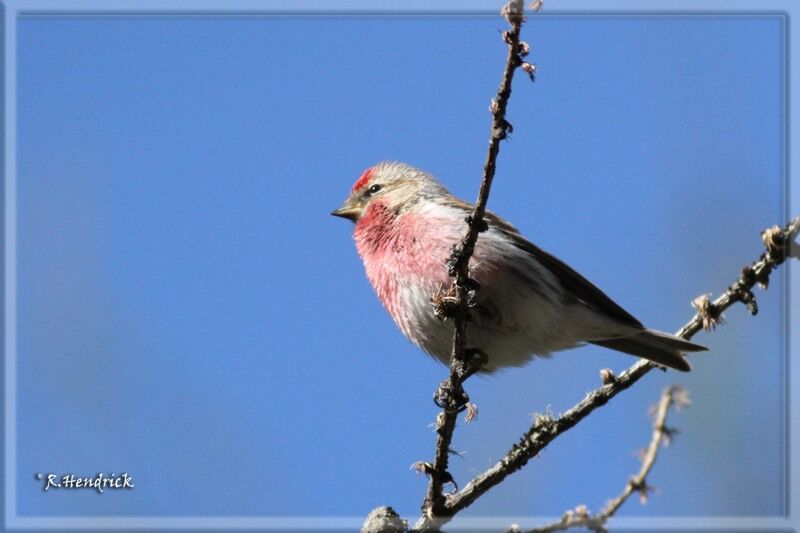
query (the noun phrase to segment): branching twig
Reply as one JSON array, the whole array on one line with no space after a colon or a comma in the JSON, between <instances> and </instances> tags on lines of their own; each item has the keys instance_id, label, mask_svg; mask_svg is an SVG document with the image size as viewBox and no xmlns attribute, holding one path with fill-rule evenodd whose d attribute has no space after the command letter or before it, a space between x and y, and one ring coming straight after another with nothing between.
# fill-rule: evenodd
<instances>
[{"instance_id":1,"label":"branching twig","mask_svg":"<svg viewBox=\"0 0 800 533\"><path fill-rule=\"evenodd\" d=\"M447 497L444 505L447 515L453 515L467 507L479 497L508 476L521 468L551 442L585 418L592 412L635 383L650 371L659 366L642 359L617 376L607 376L602 387L591 392L582 400L556 419L541 416L534 424L499 462L473 479L460 491ZM771 272L789 257L798 257L795 240L800 228L800 217L796 217L782 229L776 226L761 233L767 249L758 260L743 269L739 278L718 298L712 302L703 301L694 317L675 334L688 340L704 327L708 328L719 320L724 310L737 302L746 303L751 313L758 312L752 290L757 282L763 287L767 286Z\"/></svg>"},{"instance_id":2,"label":"branching twig","mask_svg":"<svg viewBox=\"0 0 800 533\"><path fill-rule=\"evenodd\" d=\"M454 249L447 262L449 273L454 278L453 287L454 299L452 305L447 308L454 321L453 349L451 355L449 379L442 383L434 398L442 409L436 420L437 441L434 464L425 464L424 470L430 477L429 485L422 507L423 517L414 528L418 530L437 530L442 523L448 520L443 487L445 483L453 480L448 471L450 447L458 413L466 408L474 417L474 406L468 403L468 397L462 387L463 380L474 371L475 361L468 361L465 338L466 323L471 302L478 287L469 276L469 265L479 233L488 229L483 219L494 173L501 140L505 139L512 128L505 118L507 103L511 93L511 84L514 72L523 63L521 56L527 53L528 47L520 44L520 32L524 17L524 2L520 0L510 0L501 12L512 27L502 35L509 48L503 75L496 97L492 101L491 109L493 118L488 152L478 198L471 215L466 220L468 227L466 234ZM437 307L439 313L445 308Z\"/></svg>"},{"instance_id":3,"label":"branching twig","mask_svg":"<svg viewBox=\"0 0 800 533\"><path fill-rule=\"evenodd\" d=\"M598 514L591 514L585 506L581 505L572 510L566 512L559 521L525 531L528 533L550 533L575 528L585 528L599 533L608 531L605 526L607 522L628 499L633 494L639 492L641 501L646 501L652 488L647 484L647 477L654 466L661 444L668 444L676 431L666 426L666 419L670 407L675 405L679 408L690 404L686 390L678 386L671 386L664 390L659 402L655 408L652 439L642 456L642 465L637 474L630 478L622 492L608 503Z\"/></svg>"}]
</instances>

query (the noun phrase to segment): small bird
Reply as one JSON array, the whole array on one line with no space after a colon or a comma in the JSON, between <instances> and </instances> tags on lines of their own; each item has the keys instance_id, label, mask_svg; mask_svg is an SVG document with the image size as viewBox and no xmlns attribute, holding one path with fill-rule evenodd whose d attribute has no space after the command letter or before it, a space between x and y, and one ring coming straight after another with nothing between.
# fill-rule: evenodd
<instances>
[{"instance_id":1,"label":"small bird","mask_svg":"<svg viewBox=\"0 0 800 533\"><path fill-rule=\"evenodd\" d=\"M562 261L526 240L515 227L489 211L484 217L489 229L479 235L470 264L470 277L479 283L466 334L467 347L488 356L480 371L488 374L502 368L523 366L533 358L590 343L645 358L661 365L688 372L691 367L682 353L708 349L670 334L648 329L594 285ZM416 345L445 364L449 364L454 328L452 321L443 321L434 314L432 296L451 283L445 261L466 230L465 218L472 212L472 206L456 198L429 173L399 162L382 162L366 170L355 183L344 205L331 214L355 222L354 239L371 285L400 330Z\"/></svg>"}]
</instances>

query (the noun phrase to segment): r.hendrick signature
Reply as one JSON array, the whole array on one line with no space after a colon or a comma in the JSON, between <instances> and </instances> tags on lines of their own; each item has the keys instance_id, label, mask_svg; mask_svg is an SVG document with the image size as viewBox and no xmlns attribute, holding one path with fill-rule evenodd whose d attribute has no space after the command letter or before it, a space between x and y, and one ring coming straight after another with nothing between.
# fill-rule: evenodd
<instances>
[{"instance_id":1,"label":"r.hendrick signature","mask_svg":"<svg viewBox=\"0 0 800 533\"><path fill-rule=\"evenodd\" d=\"M46 479L42 490L46 492L51 489L76 489L83 488L94 489L99 493L103 493L104 489L134 489L132 477L127 473L122 473L118 475L114 472L109 476L100 473L93 477L82 477L71 474L67 474L60 476L51 473L47 474L36 473L35 478L38 480Z\"/></svg>"}]
</instances>

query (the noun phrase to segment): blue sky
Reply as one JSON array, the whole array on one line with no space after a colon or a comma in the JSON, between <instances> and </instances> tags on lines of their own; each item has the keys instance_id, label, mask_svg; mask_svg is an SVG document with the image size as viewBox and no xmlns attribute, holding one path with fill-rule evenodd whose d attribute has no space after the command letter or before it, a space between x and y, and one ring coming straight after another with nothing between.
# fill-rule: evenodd
<instances>
[{"instance_id":1,"label":"blue sky","mask_svg":"<svg viewBox=\"0 0 800 533\"><path fill-rule=\"evenodd\" d=\"M398 159L434 172L457 196L476 197L489 129L488 104L496 88L506 52L498 16L20 17L17 30L18 382L18 513L23 516L144 515L360 516L385 503L414 518L427 483L408 466L433 456L433 391L447 371L403 339L373 294L351 241L351 224L330 216L364 168L384 159ZM783 20L776 16L536 16L523 29L539 71L536 83L517 77L508 116L515 133L502 147L490 207L513 222L533 241L567 261L650 327L674 331L691 316L690 301L703 292L719 293L760 252L759 231L784 219ZM660 489L645 508L632 501L624 515L773 515L783 512L783 281L776 276L754 319L741 307L727 312L728 326L695 338L712 350L693 359L693 374L655 373L559 440L527 467L468 510L475 515L555 515L582 502L597 510L639 466L634 453L650 439L648 407L671 382L687 386L696 403L671 419L682 432L656 466L650 481ZM458 427L452 471L460 485L498 459L529 425L533 412L566 410L599 382L599 368L624 369L633 358L587 346L498 376L470 380L466 388L481 410L477 423ZM138 487L122 493L41 492L34 472L91 473L129 471Z\"/></svg>"}]
</instances>

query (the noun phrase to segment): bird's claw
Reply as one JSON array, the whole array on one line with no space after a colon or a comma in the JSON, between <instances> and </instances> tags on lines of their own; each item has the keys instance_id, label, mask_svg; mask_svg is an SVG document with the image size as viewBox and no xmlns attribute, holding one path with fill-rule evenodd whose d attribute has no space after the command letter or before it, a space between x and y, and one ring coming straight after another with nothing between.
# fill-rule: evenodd
<instances>
[{"instance_id":1,"label":"bird's claw","mask_svg":"<svg viewBox=\"0 0 800 533\"><path fill-rule=\"evenodd\" d=\"M459 390L455 390L449 379L441 382L439 387L435 392L433 396L434 403L440 408L447 411L456 412L460 412L464 410L469 402L469 397L465 391L459 387Z\"/></svg>"},{"instance_id":2,"label":"bird's claw","mask_svg":"<svg viewBox=\"0 0 800 533\"><path fill-rule=\"evenodd\" d=\"M476 348L469 348L464 350L464 359L460 368L460 373L462 382L470 377L482 368L488 363L489 357L483 350Z\"/></svg>"}]
</instances>

